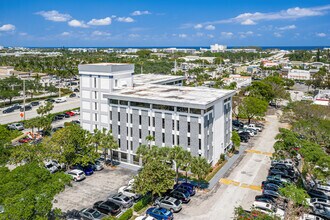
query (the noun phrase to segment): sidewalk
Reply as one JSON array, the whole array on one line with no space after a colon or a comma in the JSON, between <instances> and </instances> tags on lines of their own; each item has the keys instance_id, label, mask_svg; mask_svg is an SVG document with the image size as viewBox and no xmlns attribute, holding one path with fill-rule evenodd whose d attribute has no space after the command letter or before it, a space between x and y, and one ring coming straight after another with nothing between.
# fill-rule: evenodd
<instances>
[{"instance_id":1,"label":"sidewalk","mask_svg":"<svg viewBox=\"0 0 330 220\"><path fill-rule=\"evenodd\" d=\"M230 158L229 158L225 164L215 175L209 182L208 189L210 190L214 187L215 187L218 182L219 182L221 178L223 178L228 171L232 168L236 161L237 161L242 157L244 156L245 150L250 146L248 145L241 145L239 150L239 154L235 154Z\"/></svg>"}]
</instances>

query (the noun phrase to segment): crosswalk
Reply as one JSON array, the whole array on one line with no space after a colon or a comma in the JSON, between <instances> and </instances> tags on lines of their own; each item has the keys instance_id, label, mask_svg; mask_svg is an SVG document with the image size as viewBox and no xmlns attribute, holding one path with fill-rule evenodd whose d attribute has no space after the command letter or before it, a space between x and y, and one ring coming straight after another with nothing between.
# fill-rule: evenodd
<instances>
[{"instance_id":1,"label":"crosswalk","mask_svg":"<svg viewBox=\"0 0 330 220\"><path fill-rule=\"evenodd\" d=\"M271 157L272 155L273 154L269 152L265 152L256 150L249 149L251 150L247 150L244 152L258 154L265 155Z\"/></svg>"},{"instance_id":2,"label":"crosswalk","mask_svg":"<svg viewBox=\"0 0 330 220\"><path fill-rule=\"evenodd\" d=\"M221 178L219 182L222 184L228 185L232 185L237 187L249 189L256 191L262 191L261 186L248 184L244 183L242 183L232 180L224 178Z\"/></svg>"}]
</instances>

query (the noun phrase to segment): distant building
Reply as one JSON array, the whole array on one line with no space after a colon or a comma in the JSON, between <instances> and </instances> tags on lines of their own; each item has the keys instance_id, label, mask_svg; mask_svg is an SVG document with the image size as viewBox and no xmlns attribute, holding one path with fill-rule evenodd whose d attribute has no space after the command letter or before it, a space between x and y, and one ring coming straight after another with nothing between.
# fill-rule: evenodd
<instances>
[{"instance_id":1,"label":"distant building","mask_svg":"<svg viewBox=\"0 0 330 220\"><path fill-rule=\"evenodd\" d=\"M330 90L319 90L317 95L315 96L313 100L313 104L319 105L330 106Z\"/></svg>"},{"instance_id":2,"label":"distant building","mask_svg":"<svg viewBox=\"0 0 330 220\"><path fill-rule=\"evenodd\" d=\"M213 44L215 45L210 45L210 51L213 52L222 52L226 50L227 48L227 46L225 45Z\"/></svg>"},{"instance_id":3,"label":"distant building","mask_svg":"<svg viewBox=\"0 0 330 220\"><path fill-rule=\"evenodd\" d=\"M311 79L311 75L310 71L297 69L290 69L288 72L287 77L288 79L299 80L309 80Z\"/></svg>"},{"instance_id":4,"label":"distant building","mask_svg":"<svg viewBox=\"0 0 330 220\"><path fill-rule=\"evenodd\" d=\"M204 156L210 164L215 165L222 154L226 152L231 148L232 100L235 91L196 87L182 87L183 76L160 75L156 74L134 75L134 65L130 64L99 63L93 64L79 65L81 101L80 107L81 113L81 126L92 133L95 128L111 130L114 137L118 143L119 149L114 151L113 158L122 162L142 166L142 160L136 153L137 148L142 144L148 144L146 138L149 134L156 139L151 144L161 147L178 145L191 152L192 156Z\"/></svg>"},{"instance_id":5,"label":"distant building","mask_svg":"<svg viewBox=\"0 0 330 220\"><path fill-rule=\"evenodd\" d=\"M235 82L236 82L237 86L235 86L239 89L243 87L247 87L247 86L251 85L252 81L252 77L248 76L234 75L229 75L229 77L228 78L224 78L223 80L225 84L226 85L230 85L230 83Z\"/></svg>"}]
</instances>

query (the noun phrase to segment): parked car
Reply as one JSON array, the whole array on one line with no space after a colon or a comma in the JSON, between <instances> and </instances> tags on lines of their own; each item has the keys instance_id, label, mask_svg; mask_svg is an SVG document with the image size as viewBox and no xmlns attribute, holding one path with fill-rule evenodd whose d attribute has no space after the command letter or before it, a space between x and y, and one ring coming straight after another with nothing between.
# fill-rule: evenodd
<instances>
[{"instance_id":1,"label":"parked car","mask_svg":"<svg viewBox=\"0 0 330 220\"><path fill-rule=\"evenodd\" d=\"M13 112L15 109L10 107L11 108L8 108L4 110L3 109L3 114L5 114Z\"/></svg>"},{"instance_id":2,"label":"parked car","mask_svg":"<svg viewBox=\"0 0 330 220\"><path fill-rule=\"evenodd\" d=\"M78 120L72 120L71 123L75 124L80 125L80 121Z\"/></svg>"},{"instance_id":3,"label":"parked car","mask_svg":"<svg viewBox=\"0 0 330 220\"><path fill-rule=\"evenodd\" d=\"M66 97L61 97L54 100L56 101L54 102L58 103L62 103L67 101Z\"/></svg>"},{"instance_id":4,"label":"parked car","mask_svg":"<svg viewBox=\"0 0 330 220\"><path fill-rule=\"evenodd\" d=\"M68 96L71 98L73 98L77 96L75 93L73 93Z\"/></svg>"},{"instance_id":5,"label":"parked car","mask_svg":"<svg viewBox=\"0 0 330 220\"><path fill-rule=\"evenodd\" d=\"M74 88L74 92L79 92L79 89L76 88L75 90Z\"/></svg>"},{"instance_id":6,"label":"parked car","mask_svg":"<svg viewBox=\"0 0 330 220\"><path fill-rule=\"evenodd\" d=\"M267 187L270 187L276 189L277 192L278 190L280 187L280 186L274 183L269 182L265 182L264 184L263 182L261 188L264 189Z\"/></svg>"},{"instance_id":7,"label":"parked car","mask_svg":"<svg viewBox=\"0 0 330 220\"><path fill-rule=\"evenodd\" d=\"M182 208L182 202L178 199L172 197L166 196L164 197L160 197L155 200L155 206L159 208L159 207L164 208L171 211L172 212L179 212Z\"/></svg>"},{"instance_id":8,"label":"parked car","mask_svg":"<svg viewBox=\"0 0 330 220\"><path fill-rule=\"evenodd\" d=\"M289 167L293 168L294 164L292 160L291 159L288 159L284 160L273 160L271 163L272 167L273 166L277 164L283 164L287 166L288 167Z\"/></svg>"},{"instance_id":9,"label":"parked car","mask_svg":"<svg viewBox=\"0 0 330 220\"><path fill-rule=\"evenodd\" d=\"M276 198L280 197L279 193L271 190L263 190L263 195L269 196L275 198Z\"/></svg>"},{"instance_id":10,"label":"parked car","mask_svg":"<svg viewBox=\"0 0 330 220\"><path fill-rule=\"evenodd\" d=\"M107 215L116 215L120 213L122 209L122 206L112 201L106 200L108 201L99 201L95 203L94 202L93 208L96 209L101 212Z\"/></svg>"},{"instance_id":11,"label":"parked car","mask_svg":"<svg viewBox=\"0 0 330 220\"><path fill-rule=\"evenodd\" d=\"M53 99L46 99L45 102L55 103L54 102L56 101Z\"/></svg>"},{"instance_id":12,"label":"parked car","mask_svg":"<svg viewBox=\"0 0 330 220\"><path fill-rule=\"evenodd\" d=\"M284 171L275 168L271 168L269 171L269 176L273 176L280 175L282 177L289 179L293 179L294 177L295 176L290 176L286 170L282 170Z\"/></svg>"},{"instance_id":13,"label":"parked car","mask_svg":"<svg viewBox=\"0 0 330 220\"><path fill-rule=\"evenodd\" d=\"M134 219L137 220L157 220L155 218L150 216L149 216L144 215L140 216Z\"/></svg>"},{"instance_id":14,"label":"parked car","mask_svg":"<svg viewBox=\"0 0 330 220\"><path fill-rule=\"evenodd\" d=\"M275 198L267 195L258 195L256 196L255 197L255 201L265 202L268 203L272 204L276 204Z\"/></svg>"},{"instance_id":15,"label":"parked car","mask_svg":"<svg viewBox=\"0 0 330 220\"><path fill-rule=\"evenodd\" d=\"M80 111L79 110L76 110L72 111L75 115L80 115Z\"/></svg>"},{"instance_id":16,"label":"parked car","mask_svg":"<svg viewBox=\"0 0 330 220\"><path fill-rule=\"evenodd\" d=\"M74 116L75 114L75 113L71 111L67 111L69 112L64 113L70 116Z\"/></svg>"},{"instance_id":17,"label":"parked car","mask_svg":"<svg viewBox=\"0 0 330 220\"><path fill-rule=\"evenodd\" d=\"M56 127L52 128L52 132L56 132L58 130L62 129L64 127L61 126Z\"/></svg>"},{"instance_id":18,"label":"parked car","mask_svg":"<svg viewBox=\"0 0 330 220\"><path fill-rule=\"evenodd\" d=\"M128 208L132 206L133 205L133 201L130 197L123 195L125 194L119 193L114 195L113 195L108 198L108 200L116 203L117 204L121 205L125 208Z\"/></svg>"},{"instance_id":19,"label":"parked car","mask_svg":"<svg viewBox=\"0 0 330 220\"><path fill-rule=\"evenodd\" d=\"M6 127L10 130L17 130L21 131L25 129L24 128L23 123L14 123L9 125Z\"/></svg>"},{"instance_id":20,"label":"parked car","mask_svg":"<svg viewBox=\"0 0 330 220\"><path fill-rule=\"evenodd\" d=\"M232 125L237 126L235 127L243 128L244 124L245 123L238 121L240 120L232 120Z\"/></svg>"},{"instance_id":21,"label":"parked car","mask_svg":"<svg viewBox=\"0 0 330 220\"><path fill-rule=\"evenodd\" d=\"M188 191L185 191L185 192L181 190L174 190L170 191L167 195L171 197L173 197L182 201L182 203L189 203L190 199L190 195Z\"/></svg>"},{"instance_id":22,"label":"parked car","mask_svg":"<svg viewBox=\"0 0 330 220\"><path fill-rule=\"evenodd\" d=\"M259 132L263 131L262 130L262 128L257 126L254 124L250 124L248 125L244 125L243 129L244 128L250 128L258 131Z\"/></svg>"},{"instance_id":23,"label":"parked car","mask_svg":"<svg viewBox=\"0 0 330 220\"><path fill-rule=\"evenodd\" d=\"M270 190L276 192L278 192L279 188L279 187L274 184L275 185L269 185L269 184L263 187L265 188L262 189L266 190Z\"/></svg>"},{"instance_id":24,"label":"parked car","mask_svg":"<svg viewBox=\"0 0 330 220\"><path fill-rule=\"evenodd\" d=\"M97 210L90 208L85 208L80 211L80 214L83 219L90 220L99 220L105 218L106 216L107 215L103 214Z\"/></svg>"},{"instance_id":25,"label":"parked car","mask_svg":"<svg viewBox=\"0 0 330 220\"><path fill-rule=\"evenodd\" d=\"M330 207L327 207L321 204L315 204L312 208L314 214L321 217L326 219L330 219Z\"/></svg>"},{"instance_id":26,"label":"parked car","mask_svg":"<svg viewBox=\"0 0 330 220\"><path fill-rule=\"evenodd\" d=\"M118 193L121 193L126 196L131 198L131 199L135 201L136 200L140 199L141 197L141 195L134 192L134 191L132 186L124 186L120 188L119 187Z\"/></svg>"},{"instance_id":27,"label":"parked car","mask_svg":"<svg viewBox=\"0 0 330 220\"><path fill-rule=\"evenodd\" d=\"M65 116L62 114L57 114L59 115L55 115L54 120L60 120L64 119Z\"/></svg>"},{"instance_id":28,"label":"parked car","mask_svg":"<svg viewBox=\"0 0 330 220\"><path fill-rule=\"evenodd\" d=\"M65 113L63 114L65 118L70 118L71 116L69 114Z\"/></svg>"},{"instance_id":29,"label":"parked car","mask_svg":"<svg viewBox=\"0 0 330 220\"><path fill-rule=\"evenodd\" d=\"M308 206L314 206L314 204L321 204L327 206L329 206L330 208L330 200L319 198L308 198L306 199L308 204L310 205Z\"/></svg>"},{"instance_id":30,"label":"parked car","mask_svg":"<svg viewBox=\"0 0 330 220\"><path fill-rule=\"evenodd\" d=\"M277 181L275 180L282 182L284 184L292 183L290 182L292 181L288 179L284 177L283 177L280 175L269 175L267 178L267 180L273 180Z\"/></svg>"},{"instance_id":31,"label":"parked car","mask_svg":"<svg viewBox=\"0 0 330 220\"><path fill-rule=\"evenodd\" d=\"M20 109L23 107L19 104L15 104L10 107L11 108L14 110Z\"/></svg>"},{"instance_id":32,"label":"parked car","mask_svg":"<svg viewBox=\"0 0 330 220\"><path fill-rule=\"evenodd\" d=\"M239 135L243 135L247 137L249 140L251 137L250 133L242 130L241 129L238 133Z\"/></svg>"},{"instance_id":33,"label":"parked car","mask_svg":"<svg viewBox=\"0 0 330 220\"><path fill-rule=\"evenodd\" d=\"M47 161L49 162L44 162L45 166L45 167L50 173L54 173L58 171L57 165L56 167L51 161Z\"/></svg>"},{"instance_id":34,"label":"parked car","mask_svg":"<svg viewBox=\"0 0 330 220\"><path fill-rule=\"evenodd\" d=\"M89 176L93 174L93 172L94 174L93 169L91 165L83 166L79 165L75 165L74 164L73 169L77 169L80 170L84 172L86 176Z\"/></svg>"},{"instance_id":35,"label":"parked car","mask_svg":"<svg viewBox=\"0 0 330 220\"><path fill-rule=\"evenodd\" d=\"M330 200L330 196L328 196L325 192L318 190L315 189L311 189L307 191L308 195L312 198L318 198L323 199Z\"/></svg>"},{"instance_id":36,"label":"parked car","mask_svg":"<svg viewBox=\"0 0 330 220\"><path fill-rule=\"evenodd\" d=\"M17 142L22 143L27 143L31 141L32 139L28 137L23 137L25 138L22 138Z\"/></svg>"},{"instance_id":37,"label":"parked car","mask_svg":"<svg viewBox=\"0 0 330 220\"><path fill-rule=\"evenodd\" d=\"M248 136L239 134L240 140L241 142L248 143L249 139Z\"/></svg>"},{"instance_id":38,"label":"parked car","mask_svg":"<svg viewBox=\"0 0 330 220\"><path fill-rule=\"evenodd\" d=\"M267 214L274 215L284 220L285 214L284 210L277 208L274 206L272 204L263 202L255 201L252 206L259 211Z\"/></svg>"},{"instance_id":39,"label":"parked car","mask_svg":"<svg viewBox=\"0 0 330 220\"><path fill-rule=\"evenodd\" d=\"M173 213L170 211L164 208L160 208L152 207L147 210L146 214L155 218L158 220L172 220L173 218Z\"/></svg>"},{"instance_id":40,"label":"parked car","mask_svg":"<svg viewBox=\"0 0 330 220\"><path fill-rule=\"evenodd\" d=\"M104 169L103 162L102 162L98 160L97 160L93 163L95 164L89 164L91 165L93 170L96 171L100 171Z\"/></svg>"},{"instance_id":41,"label":"parked car","mask_svg":"<svg viewBox=\"0 0 330 220\"><path fill-rule=\"evenodd\" d=\"M41 103L38 101L33 101L35 102L31 102L30 105L33 106L37 106Z\"/></svg>"},{"instance_id":42,"label":"parked car","mask_svg":"<svg viewBox=\"0 0 330 220\"><path fill-rule=\"evenodd\" d=\"M25 106L20 108L20 111L23 112L25 108L25 112L26 111L32 110L32 106L30 105L25 105Z\"/></svg>"},{"instance_id":43,"label":"parked car","mask_svg":"<svg viewBox=\"0 0 330 220\"><path fill-rule=\"evenodd\" d=\"M305 213L301 216L300 216L299 220L325 220L322 218L311 214L307 214Z\"/></svg>"},{"instance_id":44,"label":"parked car","mask_svg":"<svg viewBox=\"0 0 330 220\"><path fill-rule=\"evenodd\" d=\"M173 188L174 189L182 190L184 191L188 191L190 195L190 196L194 196L196 192L195 188L190 185L185 184L181 183L183 184L175 184Z\"/></svg>"},{"instance_id":45,"label":"parked car","mask_svg":"<svg viewBox=\"0 0 330 220\"><path fill-rule=\"evenodd\" d=\"M67 172L68 175L72 176L72 179L75 181L80 181L86 178L86 177L83 171L77 169L73 169L73 170Z\"/></svg>"}]
</instances>

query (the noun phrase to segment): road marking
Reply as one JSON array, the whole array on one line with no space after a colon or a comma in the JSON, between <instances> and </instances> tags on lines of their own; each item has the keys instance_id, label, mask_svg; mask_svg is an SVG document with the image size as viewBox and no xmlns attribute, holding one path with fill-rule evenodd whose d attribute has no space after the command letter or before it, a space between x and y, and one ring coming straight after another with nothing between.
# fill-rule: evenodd
<instances>
[{"instance_id":1,"label":"road marking","mask_svg":"<svg viewBox=\"0 0 330 220\"><path fill-rule=\"evenodd\" d=\"M260 151L256 150L254 150L250 149L252 150L247 150L244 152L258 154L265 155L271 157L273 153Z\"/></svg>"},{"instance_id":2,"label":"road marking","mask_svg":"<svg viewBox=\"0 0 330 220\"><path fill-rule=\"evenodd\" d=\"M245 183L241 183L233 180L222 178L221 178L219 182L226 185L230 185L237 186L237 187L249 189L257 191L262 191L261 186L247 184Z\"/></svg>"}]
</instances>

